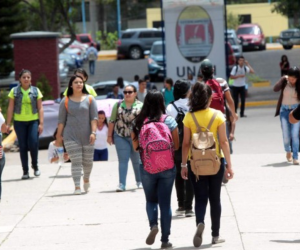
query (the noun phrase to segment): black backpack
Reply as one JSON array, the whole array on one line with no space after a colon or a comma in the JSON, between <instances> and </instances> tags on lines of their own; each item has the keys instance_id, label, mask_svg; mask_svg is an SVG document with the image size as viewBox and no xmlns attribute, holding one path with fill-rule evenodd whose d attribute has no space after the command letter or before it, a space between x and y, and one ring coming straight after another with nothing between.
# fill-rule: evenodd
<instances>
[{"instance_id":1,"label":"black backpack","mask_svg":"<svg viewBox=\"0 0 300 250\"><path fill-rule=\"evenodd\" d=\"M178 125L179 141L180 148L181 148L183 140L184 130L183 120L185 116L185 114L182 108L178 108L174 103L175 102L171 102L172 106L173 105L177 112L177 115L175 119Z\"/></svg>"}]
</instances>

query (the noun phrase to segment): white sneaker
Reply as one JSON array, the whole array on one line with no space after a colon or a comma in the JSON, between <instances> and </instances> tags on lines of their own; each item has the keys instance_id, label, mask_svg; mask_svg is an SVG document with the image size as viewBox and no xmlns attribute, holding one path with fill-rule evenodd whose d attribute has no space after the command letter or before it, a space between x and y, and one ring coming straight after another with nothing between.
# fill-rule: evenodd
<instances>
[{"instance_id":1,"label":"white sneaker","mask_svg":"<svg viewBox=\"0 0 300 250\"><path fill-rule=\"evenodd\" d=\"M117 192L124 192L126 190L125 186L121 183L120 183L117 188L116 191Z\"/></svg>"},{"instance_id":2,"label":"white sneaker","mask_svg":"<svg viewBox=\"0 0 300 250\"><path fill-rule=\"evenodd\" d=\"M142 189L143 187L142 182L137 182L136 184L138 189Z\"/></svg>"},{"instance_id":3,"label":"white sneaker","mask_svg":"<svg viewBox=\"0 0 300 250\"><path fill-rule=\"evenodd\" d=\"M81 195L81 189L75 189L74 194L75 195Z\"/></svg>"},{"instance_id":4,"label":"white sneaker","mask_svg":"<svg viewBox=\"0 0 300 250\"><path fill-rule=\"evenodd\" d=\"M83 186L86 193L89 192L90 184L90 182L86 183L85 182Z\"/></svg>"}]
</instances>

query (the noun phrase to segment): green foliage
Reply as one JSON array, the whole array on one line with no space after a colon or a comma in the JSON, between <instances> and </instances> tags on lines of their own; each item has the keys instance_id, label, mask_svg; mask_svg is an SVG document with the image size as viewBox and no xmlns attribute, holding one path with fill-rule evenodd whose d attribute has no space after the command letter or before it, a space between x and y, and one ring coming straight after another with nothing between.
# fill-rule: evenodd
<instances>
[{"instance_id":1,"label":"green foliage","mask_svg":"<svg viewBox=\"0 0 300 250\"><path fill-rule=\"evenodd\" d=\"M4 90L6 89L1 89L0 92L0 108L1 106L3 116L6 117L6 116L8 105L9 100L8 95L8 91Z\"/></svg>"},{"instance_id":2,"label":"green foliage","mask_svg":"<svg viewBox=\"0 0 300 250\"><path fill-rule=\"evenodd\" d=\"M108 32L97 31L96 34L96 40L101 42L101 49L104 50L108 50L115 49L116 47L116 43L118 40L118 36L117 31L113 32Z\"/></svg>"},{"instance_id":3,"label":"green foliage","mask_svg":"<svg viewBox=\"0 0 300 250\"><path fill-rule=\"evenodd\" d=\"M280 36L272 36L272 43L276 43L279 37ZM271 43L271 37L266 37L266 43Z\"/></svg>"},{"instance_id":4,"label":"green foliage","mask_svg":"<svg viewBox=\"0 0 300 250\"><path fill-rule=\"evenodd\" d=\"M52 87L50 85L48 80L44 74L42 74L37 81L37 83L36 85L40 90L43 95L43 100L53 100L52 91Z\"/></svg>"},{"instance_id":5,"label":"green foliage","mask_svg":"<svg viewBox=\"0 0 300 250\"><path fill-rule=\"evenodd\" d=\"M295 27L299 27L300 25L299 21L300 15L300 1L298 0L277 0L274 5L272 12L275 12L280 13L280 14L290 18L293 18L293 26Z\"/></svg>"},{"instance_id":6,"label":"green foliage","mask_svg":"<svg viewBox=\"0 0 300 250\"><path fill-rule=\"evenodd\" d=\"M242 23L242 18L237 15L235 15L231 12L227 14L227 27L228 29L232 29L236 30L238 26Z\"/></svg>"},{"instance_id":7,"label":"green foliage","mask_svg":"<svg viewBox=\"0 0 300 250\"><path fill-rule=\"evenodd\" d=\"M259 76L254 74L251 74L247 76L248 81L252 83L262 82L269 81L265 79L264 79Z\"/></svg>"},{"instance_id":8,"label":"green foliage","mask_svg":"<svg viewBox=\"0 0 300 250\"><path fill-rule=\"evenodd\" d=\"M9 36L13 33L17 33L25 30L25 18L22 11L22 7L19 0L6 0L1 2L0 7L0 77L9 75L10 72L14 70L13 59L13 54L12 41Z\"/></svg>"}]
</instances>

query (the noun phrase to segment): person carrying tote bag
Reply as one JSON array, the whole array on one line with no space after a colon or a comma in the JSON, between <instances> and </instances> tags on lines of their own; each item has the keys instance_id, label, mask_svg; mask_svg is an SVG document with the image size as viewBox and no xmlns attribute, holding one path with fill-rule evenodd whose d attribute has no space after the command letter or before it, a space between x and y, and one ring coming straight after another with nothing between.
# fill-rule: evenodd
<instances>
[{"instance_id":1,"label":"person carrying tote bag","mask_svg":"<svg viewBox=\"0 0 300 250\"><path fill-rule=\"evenodd\" d=\"M197 229L193 239L193 243L195 247L200 247L202 243L202 235L205 227L204 222L207 204L209 199L211 210L212 232L212 245L226 241L219 236L221 212L221 199L220 201L222 179L225 171L227 179L233 178L233 173L230 156L229 144L226 135L226 128L224 115L219 111L209 108L212 97L212 91L209 86L202 82L197 82L194 86L191 94L189 98L189 102L190 112L187 113L183 121L184 127L184 136L182 146L182 155L181 174L183 179L191 179L193 185L195 197L195 213ZM207 175L202 175L201 171L194 174L195 170L193 165L193 172L189 163L187 164L188 157L193 161L195 156L194 152L190 153L191 143L193 140L192 151L200 148L204 153L206 153L205 149L201 148L201 141L198 140L198 146L193 137L199 137L199 128L197 129L197 123L203 127L208 129L207 133L212 133L213 137L213 141L202 140L205 144L209 145L206 149L213 149L213 145L215 144L216 165L215 163L217 172L215 174L212 172ZM224 155L227 163L227 167L225 170L224 161ZM220 165L218 166L218 161L220 161ZM202 164L199 162L198 167ZM223 153L219 150L222 149ZM211 139L211 136L207 135Z\"/></svg>"}]
</instances>

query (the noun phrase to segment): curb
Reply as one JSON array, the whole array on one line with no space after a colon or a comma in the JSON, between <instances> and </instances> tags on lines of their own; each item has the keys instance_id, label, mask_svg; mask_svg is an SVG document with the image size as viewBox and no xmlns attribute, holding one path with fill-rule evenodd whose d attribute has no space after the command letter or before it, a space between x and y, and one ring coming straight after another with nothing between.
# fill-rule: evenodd
<instances>
[{"instance_id":1,"label":"curb","mask_svg":"<svg viewBox=\"0 0 300 250\"><path fill-rule=\"evenodd\" d=\"M268 106L273 106L277 104L278 100L270 100L266 101L260 101L246 102L245 105L247 107L253 107Z\"/></svg>"},{"instance_id":2,"label":"curb","mask_svg":"<svg viewBox=\"0 0 300 250\"><path fill-rule=\"evenodd\" d=\"M266 50L284 50L282 46L283 45L280 45L278 46L273 47L271 46L268 48L267 46ZM295 45L294 44L293 49L299 49L300 47L300 45Z\"/></svg>"}]
</instances>

